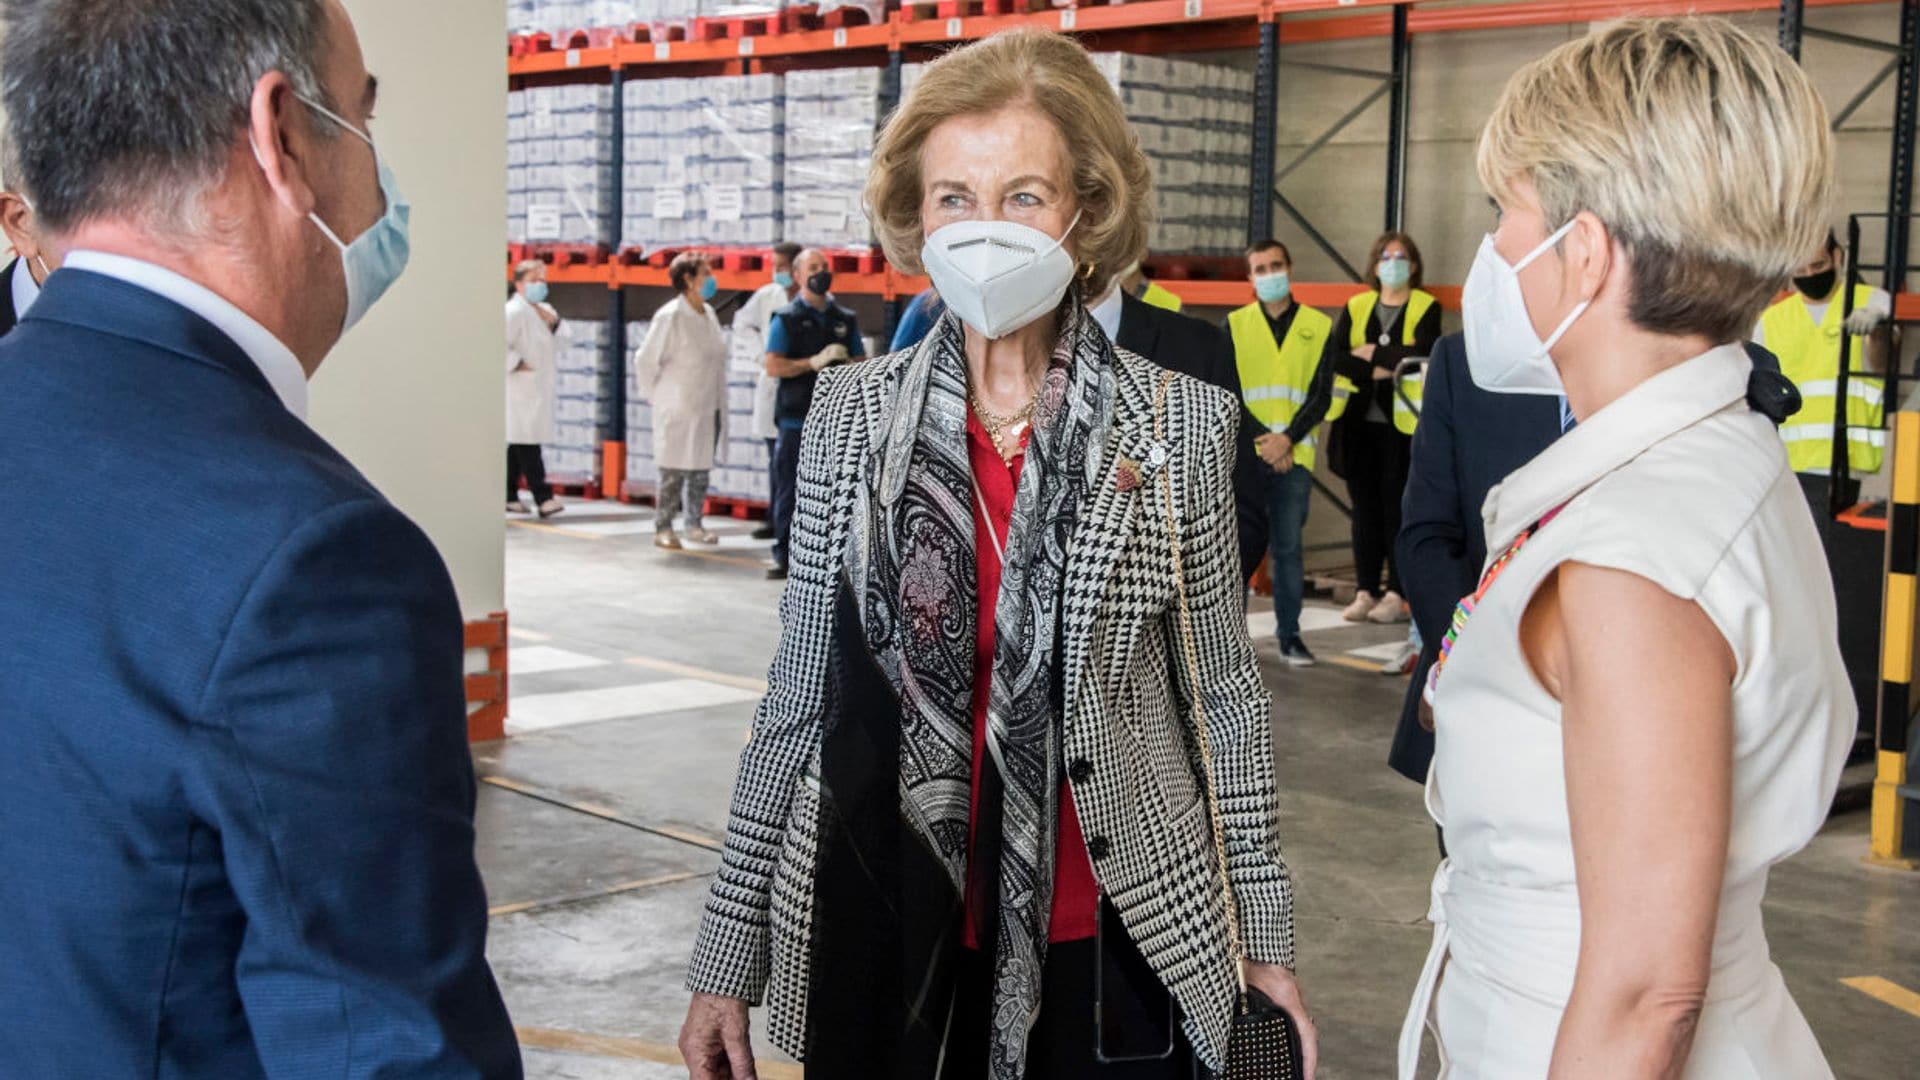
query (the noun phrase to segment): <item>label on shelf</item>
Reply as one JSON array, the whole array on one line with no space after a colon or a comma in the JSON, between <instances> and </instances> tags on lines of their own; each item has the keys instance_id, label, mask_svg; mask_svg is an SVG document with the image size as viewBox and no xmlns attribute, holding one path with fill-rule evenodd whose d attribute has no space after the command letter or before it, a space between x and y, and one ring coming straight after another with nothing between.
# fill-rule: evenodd
<instances>
[{"instance_id":1,"label":"label on shelf","mask_svg":"<svg viewBox=\"0 0 1920 1080\"><path fill-rule=\"evenodd\" d=\"M950 18L946 21L946 33L949 38L960 38L963 34L963 20L956 17Z\"/></svg>"},{"instance_id":2,"label":"label on shelf","mask_svg":"<svg viewBox=\"0 0 1920 1080\"><path fill-rule=\"evenodd\" d=\"M655 188L652 217L657 220L676 220L685 218L687 208L687 199L685 189L669 187Z\"/></svg>"},{"instance_id":3,"label":"label on shelf","mask_svg":"<svg viewBox=\"0 0 1920 1080\"><path fill-rule=\"evenodd\" d=\"M754 54L755 50L755 38L751 36L744 36L739 39L738 48L738 54L742 56L750 56Z\"/></svg>"},{"instance_id":4,"label":"label on shelf","mask_svg":"<svg viewBox=\"0 0 1920 1080\"><path fill-rule=\"evenodd\" d=\"M837 49L844 48L848 45L848 30L844 28L836 28L833 32L833 47Z\"/></svg>"},{"instance_id":5,"label":"label on shelf","mask_svg":"<svg viewBox=\"0 0 1920 1080\"><path fill-rule=\"evenodd\" d=\"M568 68L576 68L580 66L581 59L580 50L576 48L567 50L565 63Z\"/></svg>"},{"instance_id":6,"label":"label on shelf","mask_svg":"<svg viewBox=\"0 0 1920 1080\"><path fill-rule=\"evenodd\" d=\"M1185 17L1189 19L1196 19L1202 17L1203 13L1203 0L1186 0L1184 11Z\"/></svg>"},{"instance_id":7,"label":"label on shelf","mask_svg":"<svg viewBox=\"0 0 1920 1080\"><path fill-rule=\"evenodd\" d=\"M671 59L671 43L664 41L654 43L653 56L656 61L665 61Z\"/></svg>"},{"instance_id":8,"label":"label on shelf","mask_svg":"<svg viewBox=\"0 0 1920 1080\"><path fill-rule=\"evenodd\" d=\"M1059 29L1064 32L1074 30L1077 24L1077 10L1073 8L1064 8L1059 13Z\"/></svg>"},{"instance_id":9,"label":"label on shelf","mask_svg":"<svg viewBox=\"0 0 1920 1080\"><path fill-rule=\"evenodd\" d=\"M739 185L709 185L706 191L707 217L710 222L736 222L743 219L745 206L744 189Z\"/></svg>"}]
</instances>

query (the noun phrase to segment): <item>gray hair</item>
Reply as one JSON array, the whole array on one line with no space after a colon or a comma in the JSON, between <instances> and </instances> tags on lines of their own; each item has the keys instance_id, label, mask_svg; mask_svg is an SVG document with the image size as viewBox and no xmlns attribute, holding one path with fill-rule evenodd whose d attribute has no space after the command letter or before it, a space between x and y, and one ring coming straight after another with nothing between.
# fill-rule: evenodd
<instances>
[{"instance_id":1,"label":"gray hair","mask_svg":"<svg viewBox=\"0 0 1920 1080\"><path fill-rule=\"evenodd\" d=\"M31 192L42 227L58 233L95 218L127 214L169 231L196 232L203 194L223 176L235 140L246 125L254 87L268 72L284 72L298 94L330 106L317 72L326 40L325 0L5 0L4 42L0 42L0 100L8 117L7 183ZM316 130L328 137L338 134L336 126L315 114Z\"/></svg>"}]
</instances>

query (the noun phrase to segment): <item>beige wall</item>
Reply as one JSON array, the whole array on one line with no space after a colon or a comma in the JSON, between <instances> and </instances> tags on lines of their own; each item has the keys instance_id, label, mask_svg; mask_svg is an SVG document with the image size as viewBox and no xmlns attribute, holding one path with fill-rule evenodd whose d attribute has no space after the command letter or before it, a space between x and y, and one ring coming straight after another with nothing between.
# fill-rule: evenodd
<instances>
[{"instance_id":1,"label":"beige wall","mask_svg":"<svg viewBox=\"0 0 1920 1080\"><path fill-rule=\"evenodd\" d=\"M312 423L431 535L451 570L468 619L504 608L502 495L504 468L502 337L505 129L502 0L344 0L357 26L370 68L383 84L373 133L412 204L412 259L405 277L328 359L313 382Z\"/></svg>"}]
</instances>

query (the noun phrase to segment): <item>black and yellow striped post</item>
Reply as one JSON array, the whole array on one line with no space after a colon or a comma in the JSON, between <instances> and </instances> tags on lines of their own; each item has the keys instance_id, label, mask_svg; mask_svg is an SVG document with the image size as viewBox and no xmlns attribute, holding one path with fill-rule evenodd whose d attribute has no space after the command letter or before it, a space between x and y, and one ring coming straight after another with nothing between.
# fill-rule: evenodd
<instances>
[{"instance_id":1,"label":"black and yellow striped post","mask_svg":"<svg viewBox=\"0 0 1920 1080\"><path fill-rule=\"evenodd\" d=\"M1887 567L1882 637L1880 713L1877 726L1877 766L1871 805L1871 842L1869 862L1920 869L1913 843L1920 840L1920 821L1915 821L1920 793L1909 782L1909 742L1914 716L1915 634L1920 602L1920 412L1898 412L1893 418L1893 484L1888 526Z\"/></svg>"}]
</instances>

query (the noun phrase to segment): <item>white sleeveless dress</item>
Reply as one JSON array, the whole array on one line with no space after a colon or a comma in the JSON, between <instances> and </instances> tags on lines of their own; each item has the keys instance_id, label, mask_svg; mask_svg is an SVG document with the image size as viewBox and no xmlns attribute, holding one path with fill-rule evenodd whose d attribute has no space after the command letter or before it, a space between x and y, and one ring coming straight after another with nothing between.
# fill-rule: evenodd
<instances>
[{"instance_id":1,"label":"white sleeveless dress","mask_svg":"<svg viewBox=\"0 0 1920 1080\"><path fill-rule=\"evenodd\" d=\"M1581 926L1564 778L1560 705L1535 680L1518 646L1519 617L1549 571L1570 560L1632 572L1700 605L1724 634L1735 656L1733 817L1708 996L1687 1072L1687 1080L1819 1080L1832 1072L1770 958L1760 913L1769 868L1807 844L1825 820L1856 725L1856 710L1837 644L1835 607L1824 554L1804 497L1771 424L1744 405L1751 364L1740 347L1722 347L1652 378L1582 424L1491 493L1485 508L1489 552L1496 557L1557 506L1565 509L1530 539L1479 602L1433 691L1438 741L1426 793L1429 810L1445 828L1450 856L1433 883L1435 943L1401 1036L1399 1076L1415 1080L1423 1025L1434 1028L1446 1080L1539 1080L1545 1076L1575 973Z\"/></svg>"}]
</instances>

